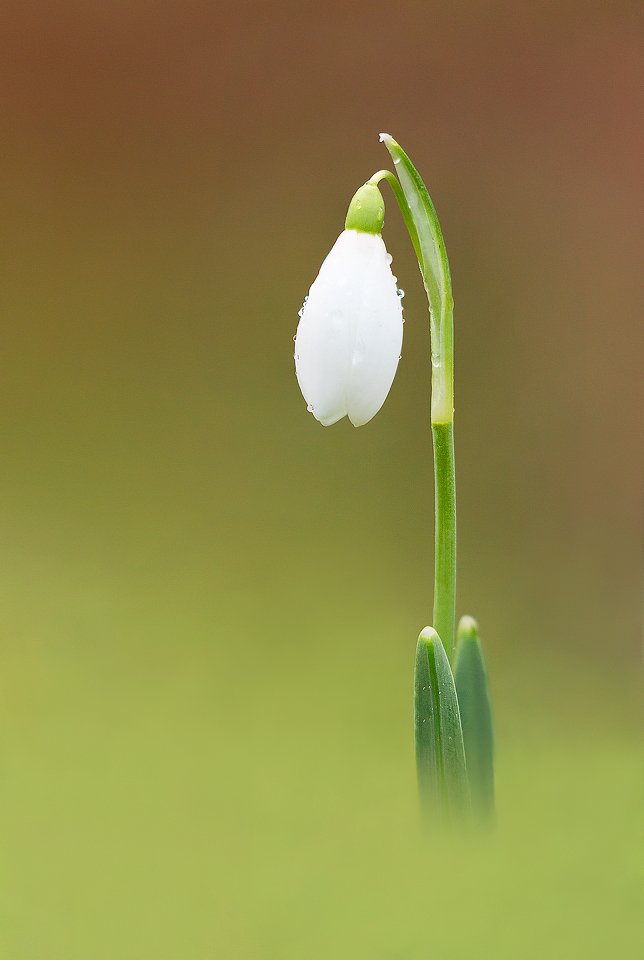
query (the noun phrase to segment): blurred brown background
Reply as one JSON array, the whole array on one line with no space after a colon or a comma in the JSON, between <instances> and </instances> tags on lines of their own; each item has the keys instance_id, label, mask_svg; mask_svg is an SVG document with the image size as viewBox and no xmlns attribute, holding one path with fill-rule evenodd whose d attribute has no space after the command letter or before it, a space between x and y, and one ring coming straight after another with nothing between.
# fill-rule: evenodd
<instances>
[{"instance_id":1,"label":"blurred brown background","mask_svg":"<svg viewBox=\"0 0 644 960\"><path fill-rule=\"evenodd\" d=\"M624 855L632 849L634 701L641 630L641 513L644 10L639 2L241 2L27 2L0 11L0 90L3 150L0 371L0 701L6 954L7 958L352 958L573 957L640 956L627 912L634 902ZM389 159L377 136L384 129L400 142L424 177L439 214L450 260L456 304L456 430L459 509L459 612L477 615L488 652L499 734L500 837L494 852L442 851L445 881L429 879L417 847L408 691L415 638L431 615L432 527L427 308L411 245L389 193L384 237L406 296L403 360L386 406L368 426L321 428L307 412L293 375L292 346L299 306L339 231L354 190ZM477 911L465 925L441 892L462 882L465 863ZM430 920L418 920L414 897L435 902Z\"/></svg>"}]
</instances>

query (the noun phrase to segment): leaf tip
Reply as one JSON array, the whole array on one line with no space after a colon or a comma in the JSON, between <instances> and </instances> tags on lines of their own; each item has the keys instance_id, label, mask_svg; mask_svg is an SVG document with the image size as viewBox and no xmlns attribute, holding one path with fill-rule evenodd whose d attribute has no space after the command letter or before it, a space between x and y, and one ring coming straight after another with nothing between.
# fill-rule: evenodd
<instances>
[{"instance_id":1,"label":"leaf tip","mask_svg":"<svg viewBox=\"0 0 644 960\"><path fill-rule=\"evenodd\" d=\"M479 634L478 623L474 618L468 615L463 615L459 621L457 631L457 636L459 640L466 639L477 639Z\"/></svg>"},{"instance_id":2,"label":"leaf tip","mask_svg":"<svg viewBox=\"0 0 644 960\"><path fill-rule=\"evenodd\" d=\"M419 640L424 640L428 642L432 642L437 639L440 639L438 634L436 630L430 626L426 626L421 632L419 636Z\"/></svg>"}]
</instances>

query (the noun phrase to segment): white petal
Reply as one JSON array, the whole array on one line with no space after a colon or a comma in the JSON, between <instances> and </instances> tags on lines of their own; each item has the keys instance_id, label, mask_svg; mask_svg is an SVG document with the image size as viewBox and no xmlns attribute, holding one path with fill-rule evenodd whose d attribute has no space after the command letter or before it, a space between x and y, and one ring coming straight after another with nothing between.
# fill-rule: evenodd
<instances>
[{"instance_id":1,"label":"white petal","mask_svg":"<svg viewBox=\"0 0 644 960\"><path fill-rule=\"evenodd\" d=\"M317 278L311 287L298 327L295 345L296 373L301 390L315 417L325 425L330 425L346 415L346 394L351 369L357 326L359 305L354 288L356 275L362 275L362 263L356 257L355 232L345 231L338 239L322 265Z\"/></svg>"},{"instance_id":2,"label":"white petal","mask_svg":"<svg viewBox=\"0 0 644 960\"><path fill-rule=\"evenodd\" d=\"M402 346L403 333L402 306L390 265L390 260L381 237L360 233L361 242L371 241L372 254L366 268L351 372L347 394L347 409L350 420L356 427L365 424L380 410L388 394L396 372Z\"/></svg>"},{"instance_id":3,"label":"white petal","mask_svg":"<svg viewBox=\"0 0 644 960\"><path fill-rule=\"evenodd\" d=\"M315 417L324 425L330 425L348 414L356 427L369 421L383 404L396 371L402 340L402 309L382 237L346 229L340 236L322 266L303 309L295 341L296 373L301 390Z\"/></svg>"}]
</instances>

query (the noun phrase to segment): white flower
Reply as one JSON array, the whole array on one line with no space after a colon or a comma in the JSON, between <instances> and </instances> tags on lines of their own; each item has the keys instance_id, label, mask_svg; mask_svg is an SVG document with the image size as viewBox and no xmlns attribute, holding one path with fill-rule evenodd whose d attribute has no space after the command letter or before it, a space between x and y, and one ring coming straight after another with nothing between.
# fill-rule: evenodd
<instances>
[{"instance_id":1,"label":"white flower","mask_svg":"<svg viewBox=\"0 0 644 960\"><path fill-rule=\"evenodd\" d=\"M395 375L402 345L403 327L401 298L390 265L391 259L379 234L347 228L340 236L325 260L304 304L295 340L295 362L297 379L309 409L323 425L331 425L347 415L355 427L368 423L383 405Z\"/></svg>"}]
</instances>

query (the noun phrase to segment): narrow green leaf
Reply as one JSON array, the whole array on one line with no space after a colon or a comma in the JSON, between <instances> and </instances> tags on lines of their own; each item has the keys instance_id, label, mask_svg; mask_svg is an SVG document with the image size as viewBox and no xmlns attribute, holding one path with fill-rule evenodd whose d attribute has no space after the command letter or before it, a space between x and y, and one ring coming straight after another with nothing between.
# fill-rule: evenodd
<instances>
[{"instance_id":1,"label":"narrow green leaf","mask_svg":"<svg viewBox=\"0 0 644 960\"><path fill-rule=\"evenodd\" d=\"M455 681L458 698L473 810L479 817L488 822L494 820L494 746L492 716L486 668L479 639L477 622L471 617L465 616L459 622L457 634Z\"/></svg>"},{"instance_id":2,"label":"narrow green leaf","mask_svg":"<svg viewBox=\"0 0 644 960\"><path fill-rule=\"evenodd\" d=\"M469 790L458 702L452 672L440 638L433 628L427 626L420 634L417 645L414 701L416 756L420 802L423 813L428 819L449 822L466 817L469 810Z\"/></svg>"}]
</instances>

